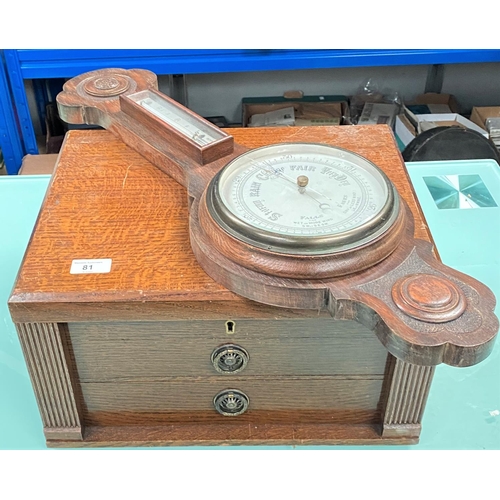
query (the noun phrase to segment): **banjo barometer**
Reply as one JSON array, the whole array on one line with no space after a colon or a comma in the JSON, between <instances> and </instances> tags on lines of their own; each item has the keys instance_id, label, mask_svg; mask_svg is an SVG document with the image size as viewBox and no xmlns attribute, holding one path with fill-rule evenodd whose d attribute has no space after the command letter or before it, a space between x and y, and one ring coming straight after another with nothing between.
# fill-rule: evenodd
<instances>
[{"instance_id":1,"label":"banjo barometer","mask_svg":"<svg viewBox=\"0 0 500 500\"><path fill-rule=\"evenodd\" d=\"M143 273L155 278L146 268L130 278L141 289L135 296L118 261L115 275L95 279L95 286L108 287L110 315L88 305L99 299L88 290L83 296L72 280L68 286L76 301L85 300L89 309L76 304L77 315L50 316L53 325L67 322L68 338L59 344L73 352L59 357L77 362L71 384L81 388L83 396L75 396L75 412L90 425L104 425L95 435L95 442L116 444L150 442L134 425L139 422L152 430L155 422L178 423L157 429L160 443L200 443L190 426L196 421L204 443L296 443L371 442L381 437L398 442L416 442L434 365L472 366L488 357L498 330L493 293L482 283L440 263L430 242L414 237L422 228L416 226L411 186L405 179L401 193L390 179L407 174L387 126L336 127L332 135L345 141L323 143L314 130L298 134L280 134L274 129L246 132L283 137L252 148L239 144L233 137L158 91L156 75L146 70L105 69L80 75L66 82L57 99L60 116L67 123L101 125L186 189L188 197L189 243L199 266L219 290L234 292L242 302L230 314L211 294L189 327L174 318L180 308L164 311L161 285L139 281ZM390 169L361 155L349 149L351 137L361 137L376 151L381 128L390 144ZM21 282L10 302L25 347L29 352L33 328L26 313L26 294ZM102 234L125 235L134 229L106 228L88 205L89 217L102 226ZM122 180L115 182L120 190L105 202L126 196L122 189L128 182L128 167ZM185 291L174 289L175 301L190 294L194 284L187 282ZM179 342L165 341L178 330L184 332ZM54 426L47 439L55 440L62 425ZM154 315L147 318L137 307L142 303ZM87 440L81 423L76 439ZM134 247L130 252L144 257L143 248ZM108 347L114 352L96 364ZM135 303L119 305L130 295ZM377 357L378 368L372 368L370 359ZM110 398L105 385L118 394ZM255 324L248 321L248 313L256 317ZM63 338L66 330L53 326ZM161 241L156 231L152 245ZM199 369L189 362L199 358ZM111 418L114 430L105 430ZM161 246L151 251L161 256ZM74 248L69 241L60 248ZM101 174L113 177L112 169ZM205 317L206 325L195 326ZM184 269L174 269L182 277Z\"/></svg>"}]
</instances>

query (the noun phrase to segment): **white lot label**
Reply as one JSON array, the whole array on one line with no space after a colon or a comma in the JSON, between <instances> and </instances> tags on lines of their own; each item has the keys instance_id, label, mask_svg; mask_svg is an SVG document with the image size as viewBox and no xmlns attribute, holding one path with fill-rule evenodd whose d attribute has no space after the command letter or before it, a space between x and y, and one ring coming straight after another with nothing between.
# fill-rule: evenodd
<instances>
[{"instance_id":1,"label":"white lot label","mask_svg":"<svg viewBox=\"0 0 500 500\"><path fill-rule=\"evenodd\" d=\"M84 260L78 259L80 260L73 260L71 265L70 274L80 274L103 273L109 273L111 269L112 259L96 259Z\"/></svg>"}]
</instances>

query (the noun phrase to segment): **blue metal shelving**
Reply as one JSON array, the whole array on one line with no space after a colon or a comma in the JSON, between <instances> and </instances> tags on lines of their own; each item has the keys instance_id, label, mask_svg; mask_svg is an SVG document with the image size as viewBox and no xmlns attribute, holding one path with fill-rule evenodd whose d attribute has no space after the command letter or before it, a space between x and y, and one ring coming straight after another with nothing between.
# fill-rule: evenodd
<instances>
[{"instance_id":1,"label":"blue metal shelving","mask_svg":"<svg viewBox=\"0 0 500 500\"><path fill-rule=\"evenodd\" d=\"M5 50L6 57L13 60L10 68L18 67L23 78L47 78L70 77L90 70L113 67L148 69L159 74L176 74L234 72L354 67L369 66L417 65L483 62L500 61L500 50L260 50L158 50Z\"/></svg>"},{"instance_id":2,"label":"blue metal shelving","mask_svg":"<svg viewBox=\"0 0 500 500\"><path fill-rule=\"evenodd\" d=\"M67 50L58 49L54 50L3 50L9 82L13 97L13 107L21 133L24 153L36 154L38 151L24 86L24 79L43 79L68 78L92 70L111 67L148 69L158 74L180 74L315 69L372 66L424 65L490 62L500 62L500 50L305 50L256 50L229 49L221 50L161 50Z\"/></svg>"},{"instance_id":3,"label":"blue metal shelving","mask_svg":"<svg viewBox=\"0 0 500 500\"><path fill-rule=\"evenodd\" d=\"M18 172L23 156L23 150L17 125L16 117L9 89L7 78L3 64L0 64L0 146L8 174L12 174Z\"/></svg>"}]
</instances>

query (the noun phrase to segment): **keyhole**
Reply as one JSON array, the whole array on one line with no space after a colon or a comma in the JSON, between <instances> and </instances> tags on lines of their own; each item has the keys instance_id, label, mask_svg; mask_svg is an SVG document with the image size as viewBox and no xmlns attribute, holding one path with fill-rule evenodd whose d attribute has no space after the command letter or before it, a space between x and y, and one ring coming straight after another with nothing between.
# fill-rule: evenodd
<instances>
[{"instance_id":1,"label":"keyhole","mask_svg":"<svg viewBox=\"0 0 500 500\"><path fill-rule=\"evenodd\" d=\"M226 333L229 334L234 334L235 330L235 322L234 322L230 320L225 323L226 329Z\"/></svg>"}]
</instances>

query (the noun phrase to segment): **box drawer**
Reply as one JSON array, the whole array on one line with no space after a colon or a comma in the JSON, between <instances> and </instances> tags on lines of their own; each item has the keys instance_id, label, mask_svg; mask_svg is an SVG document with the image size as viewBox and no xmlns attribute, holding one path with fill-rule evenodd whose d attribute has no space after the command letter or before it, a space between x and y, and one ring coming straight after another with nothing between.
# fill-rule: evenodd
<instances>
[{"instance_id":1,"label":"box drawer","mask_svg":"<svg viewBox=\"0 0 500 500\"><path fill-rule=\"evenodd\" d=\"M116 381L147 377L151 380L183 376L197 376L204 377L218 375L211 358L213 351L227 344L241 346L249 355L248 363L240 373L246 376L329 375L383 375L385 371L387 352L372 332L353 321L335 321L330 318L292 320L235 320L233 334L226 333L225 321L192 321L113 323L69 323L69 333L72 353L81 382ZM229 379L238 374L228 373L223 375Z\"/></svg>"},{"instance_id":2,"label":"box drawer","mask_svg":"<svg viewBox=\"0 0 500 500\"><path fill-rule=\"evenodd\" d=\"M383 377L363 378L331 377L279 377L271 379L260 377L233 377L229 383L226 377L171 379L159 382L140 380L125 382L81 383L82 393L85 403L85 420L88 425L123 425L205 421L225 423L247 421L251 422L264 421L269 422L289 419L293 416L294 421L317 421L332 422L339 419L360 422L374 421L379 413L378 408L383 381ZM230 417L219 414L214 408L214 397L227 389L241 391L248 397L249 403L245 413Z\"/></svg>"}]
</instances>

